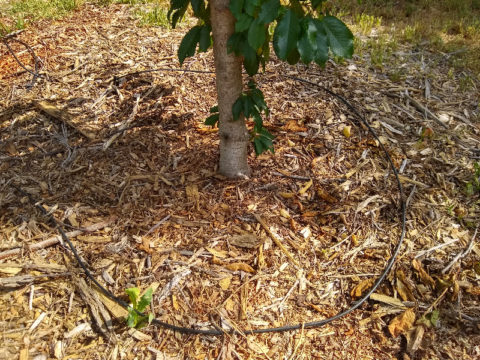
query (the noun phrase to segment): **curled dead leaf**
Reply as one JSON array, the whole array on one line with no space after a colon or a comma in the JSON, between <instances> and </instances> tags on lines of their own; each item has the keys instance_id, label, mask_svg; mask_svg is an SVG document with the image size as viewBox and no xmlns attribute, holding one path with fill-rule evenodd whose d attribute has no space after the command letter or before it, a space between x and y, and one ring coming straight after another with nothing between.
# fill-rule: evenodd
<instances>
[{"instance_id":1,"label":"curled dead leaf","mask_svg":"<svg viewBox=\"0 0 480 360\"><path fill-rule=\"evenodd\" d=\"M292 198L296 195L294 193L288 192L279 192L279 195L284 198L286 199L290 198Z\"/></svg>"},{"instance_id":2,"label":"curled dead leaf","mask_svg":"<svg viewBox=\"0 0 480 360\"><path fill-rule=\"evenodd\" d=\"M311 178L310 180L306 182L298 192L300 195L306 193L308 190L313 184L313 182Z\"/></svg>"},{"instance_id":3,"label":"curled dead leaf","mask_svg":"<svg viewBox=\"0 0 480 360\"><path fill-rule=\"evenodd\" d=\"M303 132L307 131L307 128L298 124L297 120L291 119L292 120L288 120L286 124L283 127L282 125L282 130L284 130L288 132Z\"/></svg>"},{"instance_id":4,"label":"curled dead leaf","mask_svg":"<svg viewBox=\"0 0 480 360\"><path fill-rule=\"evenodd\" d=\"M329 194L323 189L321 187L317 187L317 194L319 197L320 198L328 203L332 204L337 202L337 199Z\"/></svg>"},{"instance_id":5,"label":"curled dead leaf","mask_svg":"<svg viewBox=\"0 0 480 360\"><path fill-rule=\"evenodd\" d=\"M410 290L403 281L399 278L397 278L396 284L396 288L398 293L404 302L405 301L413 301L416 299L415 298Z\"/></svg>"},{"instance_id":6,"label":"curled dead leaf","mask_svg":"<svg viewBox=\"0 0 480 360\"><path fill-rule=\"evenodd\" d=\"M435 286L435 282L433 278L427 273L420 262L416 259L412 260L412 265L415 271L417 271L421 281L426 285L430 285L433 288Z\"/></svg>"},{"instance_id":7,"label":"curled dead leaf","mask_svg":"<svg viewBox=\"0 0 480 360\"><path fill-rule=\"evenodd\" d=\"M388 329L392 337L396 337L405 332L409 330L413 325L415 321L415 314L413 309L409 309L404 312L393 319L388 326Z\"/></svg>"},{"instance_id":8,"label":"curled dead leaf","mask_svg":"<svg viewBox=\"0 0 480 360\"><path fill-rule=\"evenodd\" d=\"M255 270L249 265L245 263L234 263L226 265L225 266L226 268L232 271L242 271L250 273L255 273Z\"/></svg>"},{"instance_id":9,"label":"curled dead leaf","mask_svg":"<svg viewBox=\"0 0 480 360\"><path fill-rule=\"evenodd\" d=\"M223 250L219 250L212 248L208 248L207 246L206 250L215 257L222 259L223 258L227 258L228 256L228 252Z\"/></svg>"},{"instance_id":10,"label":"curled dead leaf","mask_svg":"<svg viewBox=\"0 0 480 360\"><path fill-rule=\"evenodd\" d=\"M358 284L351 290L350 295L353 297L357 297L355 298L361 297L363 292L368 289L373 285L374 281L374 279L366 279Z\"/></svg>"}]
</instances>

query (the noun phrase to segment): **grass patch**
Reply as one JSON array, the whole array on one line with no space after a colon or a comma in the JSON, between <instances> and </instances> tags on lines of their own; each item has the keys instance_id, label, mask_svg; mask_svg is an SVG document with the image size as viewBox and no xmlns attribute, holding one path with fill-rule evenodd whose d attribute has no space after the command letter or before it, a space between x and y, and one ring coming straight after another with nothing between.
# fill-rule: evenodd
<instances>
[{"instance_id":1,"label":"grass patch","mask_svg":"<svg viewBox=\"0 0 480 360\"><path fill-rule=\"evenodd\" d=\"M155 5L153 8L145 10L144 9L140 9L135 12L136 15L139 19L139 26L157 26L166 28L170 28L170 24L167 17L168 8L164 7L160 5Z\"/></svg>"},{"instance_id":2,"label":"grass patch","mask_svg":"<svg viewBox=\"0 0 480 360\"><path fill-rule=\"evenodd\" d=\"M67 15L78 8L85 3L89 2L101 6L106 6L114 4L122 4L131 5L133 13L139 20L139 26L159 26L167 28L169 27L167 16L169 4L169 0L65 0L10 0L4 1L0 0L0 36L3 36L13 31L22 29L30 23L42 19L58 19Z\"/></svg>"},{"instance_id":3,"label":"grass patch","mask_svg":"<svg viewBox=\"0 0 480 360\"><path fill-rule=\"evenodd\" d=\"M62 17L75 10L80 6L84 4L85 0L14 0L3 2L0 6L0 36L1 36L13 31L22 29L31 22L41 19L57 19Z\"/></svg>"},{"instance_id":4,"label":"grass patch","mask_svg":"<svg viewBox=\"0 0 480 360\"><path fill-rule=\"evenodd\" d=\"M349 14L354 24L353 28L357 34L368 36L374 29L376 33L392 34L393 40L399 43L408 43L417 46L426 44L429 48L448 54L454 54L448 58L457 70L466 68L472 71L478 79L480 75L480 15L480 0L362 0L361 2L348 0L337 0L335 3L337 7L336 13ZM386 46L380 38L375 44L371 42L365 45L357 44L365 51L372 50L371 58L375 59L376 65L386 60L390 46ZM381 54L383 48L385 53Z\"/></svg>"}]
</instances>

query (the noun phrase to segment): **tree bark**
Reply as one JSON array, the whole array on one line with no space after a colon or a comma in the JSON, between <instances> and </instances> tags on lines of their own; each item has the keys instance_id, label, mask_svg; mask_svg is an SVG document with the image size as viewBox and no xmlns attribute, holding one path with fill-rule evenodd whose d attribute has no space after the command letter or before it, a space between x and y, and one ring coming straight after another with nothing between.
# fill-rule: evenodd
<instances>
[{"instance_id":1,"label":"tree bark","mask_svg":"<svg viewBox=\"0 0 480 360\"><path fill-rule=\"evenodd\" d=\"M211 0L210 4L211 8L211 18L213 38L213 48L215 61L216 83L218 100L219 116L220 153L219 166L219 172L224 175L230 178L237 178L249 175L250 170L247 161L247 148L249 140L249 136L243 115L238 120L234 121L232 114L232 106L242 92L242 60L233 53L227 54L227 42L229 38L234 32L235 19L229 9L230 0Z\"/></svg>"}]
</instances>

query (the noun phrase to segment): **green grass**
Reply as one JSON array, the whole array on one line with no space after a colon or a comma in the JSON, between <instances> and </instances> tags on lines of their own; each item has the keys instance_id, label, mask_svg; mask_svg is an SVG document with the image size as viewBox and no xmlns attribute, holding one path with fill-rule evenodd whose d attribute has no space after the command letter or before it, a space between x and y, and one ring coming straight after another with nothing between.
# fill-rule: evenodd
<instances>
[{"instance_id":1,"label":"green grass","mask_svg":"<svg viewBox=\"0 0 480 360\"><path fill-rule=\"evenodd\" d=\"M154 26L169 27L167 16L169 4L169 0L67 0L10 0L4 1L0 0L0 36L2 36L16 30L22 29L30 23L42 19L58 19L63 17L74 11L87 2L95 4L99 6L106 6L114 4L122 4L131 5L133 14L137 17L139 26Z\"/></svg>"},{"instance_id":2,"label":"green grass","mask_svg":"<svg viewBox=\"0 0 480 360\"><path fill-rule=\"evenodd\" d=\"M154 5L153 8L145 10L144 9L140 9L135 12L136 15L139 19L139 26L157 26L166 28L170 28L170 24L167 17L168 8L160 5Z\"/></svg>"},{"instance_id":3,"label":"green grass","mask_svg":"<svg viewBox=\"0 0 480 360\"><path fill-rule=\"evenodd\" d=\"M61 18L75 10L80 6L84 4L85 0L13 0L4 2L0 6L0 36L1 36L13 31L25 28L28 23L41 19L56 19Z\"/></svg>"},{"instance_id":4,"label":"green grass","mask_svg":"<svg viewBox=\"0 0 480 360\"><path fill-rule=\"evenodd\" d=\"M405 43L415 46L426 46L433 50L439 51L446 54L455 53L448 57L451 64L455 69L470 69L478 78L480 74L480 12L480 0L363 0L359 2L350 0L335 0L336 14L347 14L353 23L352 28L357 35L362 35L361 41L356 43L358 51L369 54L374 66L379 66L389 59L392 47L380 36L390 34L390 41L398 44ZM377 39L373 41L372 30Z\"/></svg>"}]
</instances>

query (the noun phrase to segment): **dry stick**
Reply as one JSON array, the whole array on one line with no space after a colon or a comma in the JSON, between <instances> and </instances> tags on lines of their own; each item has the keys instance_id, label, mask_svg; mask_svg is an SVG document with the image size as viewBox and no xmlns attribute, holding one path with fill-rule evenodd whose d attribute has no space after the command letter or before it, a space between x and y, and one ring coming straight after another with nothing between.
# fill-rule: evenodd
<instances>
[{"instance_id":1,"label":"dry stick","mask_svg":"<svg viewBox=\"0 0 480 360\"><path fill-rule=\"evenodd\" d=\"M259 222L269 235L275 243L288 258L298 266L300 266L299 262L295 259L291 253L287 250L281 242L269 228L262 218L257 214L255 214L255 219Z\"/></svg>"},{"instance_id":2,"label":"dry stick","mask_svg":"<svg viewBox=\"0 0 480 360\"><path fill-rule=\"evenodd\" d=\"M140 99L140 95L139 94L135 94L136 101L133 107L132 112L127 120L124 121L120 126L118 130L122 131L127 129L131 123L132 123L136 116L138 109ZM121 132L117 132L113 135L105 142L103 146L103 150L107 150L110 145L121 135Z\"/></svg>"},{"instance_id":3,"label":"dry stick","mask_svg":"<svg viewBox=\"0 0 480 360\"><path fill-rule=\"evenodd\" d=\"M466 249L458 253L446 267L442 270L442 274L445 274L455 263L469 254L472 249L474 245L474 240L476 237L478 229L478 225L475 230L474 234L470 240L468 245Z\"/></svg>"},{"instance_id":4,"label":"dry stick","mask_svg":"<svg viewBox=\"0 0 480 360\"><path fill-rule=\"evenodd\" d=\"M442 122L439 118L428 109L413 98L405 92L403 94L419 111L429 116L436 122L443 127L447 129L448 129L448 126Z\"/></svg>"},{"instance_id":5,"label":"dry stick","mask_svg":"<svg viewBox=\"0 0 480 360\"><path fill-rule=\"evenodd\" d=\"M410 100L413 105L421 112L422 112L430 117L437 123L443 127L448 130L448 126L444 123L434 114L431 111L421 104L414 99L405 92L403 95L409 100ZM477 150L469 147L467 143L466 145L463 140L460 139L457 135L450 133L450 134L458 144L466 150L472 151L473 152Z\"/></svg>"},{"instance_id":6,"label":"dry stick","mask_svg":"<svg viewBox=\"0 0 480 360\"><path fill-rule=\"evenodd\" d=\"M24 248L20 248L8 250L0 253L0 260L20 254L25 251L33 251L51 246L61 242L61 236L57 235L40 242L30 245L28 245ZM99 230L107 226L112 223L115 219L115 217L111 217L111 218L103 222L97 223L82 229L73 231L66 233L67 237L71 238L79 235L86 232L91 232Z\"/></svg>"},{"instance_id":7,"label":"dry stick","mask_svg":"<svg viewBox=\"0 0 480 360\"><path fill-rule=\"evenodd\" d=\"M459 241L458 237L457 239L453 239L445 243L440 244L426 250L421 251L415 256L415 260L416 259L425 255L431 252L444 247L452 244Z\"/></svg>"},{"instance_id":8,"label":"dry stick","mask_svg":"<svg viewBox=\"0 0 480 360\"><path fill-rule=\"evenodd\" d=\"M85 137L90 140L95 140L95 135L87 131L83 130L73 122L73 115L69 113L65 110L58 108L45 101L35 102L34 105L36 109L56 120L67 125Z\"/></svg>"},{"instance_id":9,"label":"dry stick","mask_svg":"<svg viewBox=\"0 0 480 360\"><path fill-rule=\"evenodd\" d=\"M296 175L290 175L277 172L273 172L273 175L284 177L291 178L297 180L311 180L311 178L309 177L300 176Z\"/></svg>"}]
</instances>

